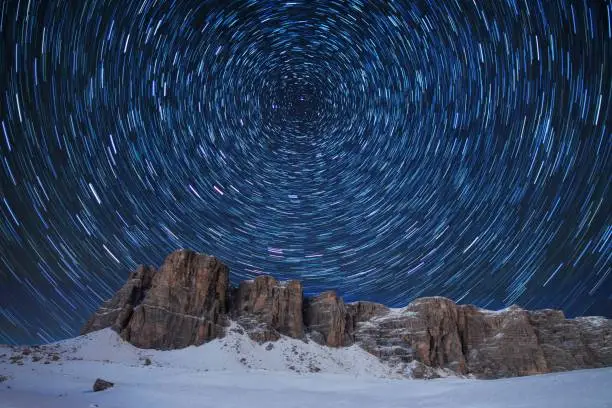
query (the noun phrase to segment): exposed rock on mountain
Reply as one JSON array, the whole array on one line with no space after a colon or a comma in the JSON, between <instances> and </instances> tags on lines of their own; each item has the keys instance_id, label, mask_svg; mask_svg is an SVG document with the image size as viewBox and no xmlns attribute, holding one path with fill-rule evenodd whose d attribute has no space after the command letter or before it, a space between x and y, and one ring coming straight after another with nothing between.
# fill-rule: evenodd
<instances>
[{"instance_id":1,"label":"exposed rock on mountain","mask_svg":"<svg viewBox=\"0 0 612 408\"><path fill-rule=\"evenodd\" d=\"M309 300L305 309L305 321L307 326L311 332L319 332L313 338L320 341L323 344L333 347L344 346L352 344L352 340L350 328L352 328L350 316L347 312L343 299L337 296L334 291L327 291Z\"/></svg>"},{"instance_id":2,"label":"exposed rock on mountain","mask_svg":"<svg viewBox=\"0 0 612 408\"><path fill-rule=\"evenodd\" d=\"M399 368L409 369L413 359L429 366L450 370L459 374L471 374L483 378L494 378L527 375L584 368L612 366L612 320L597 317L566 319L562 312L551 310L527 311L515 306L496 312L480 309L472 305L457 305L447 299L435 297L418 299L402 309L397 309L357 324L354 336L356 342L373 354Z\"/></svg>"},{"instance_id":3,"label":"exposed rock on mountain","mask_svg":"<svg viewBox=\"0 0 612 408\"><path fill-rule=\"evenodd\" d=\"M356 323L367 321L375 317L384 315L389 312L389 308L381 304L372 302L362 301L358 301L347 305L348 312L351 317L351 327L354 327Z\"/></svg>"},{"instance_id":4,"label":"exposed rock on mountain","mask_svg":"<svg viewBox=\"0 0 612 408\"><path fill-rule=\"evenodd\" d=\"M286 335L295 338L303 337L303 321L302 314L303 292L301 283L297 281L290 281L280 282L269 276L260 276L253 280L241 282L232 299L231 312L233 318L246 329L252 339L259 342L274 341L280 338L280 334Z\"/></svg>"},{"instance_id":5,"label":"exposed rock on mountain","mask_svg":"<svg viewBox=\"0 0 612 408\"><path fill-rule=\"evenodd\" d=\"M515 306L497 312L487 311L471 305L457 305L449 299L438 297L417 299L402 309L389 309L383 305L370 302L358 302L347 304L332 290L311 298L304 298L301 282L295 281L281 282L269 276L259 276L255 280L241 282L237 289L229 286L229 269L214 257L180 249L168 256L159 270L142 266L130 275L126 284L94 314L83 329L83 334L110 326L126 340L141 348L171 349L195 345L223 336L230 318L238 323L252 339L262 343L279 339L281 335L313 340L331 347L339 347L357 344L404 374L424 378L432 378L446 373L467 374L483 378L517 376L585 368L612 366L612 320L595 317L566 319L561 311L549 310L528 311Z\"/></svg>"},{"instance_id":6,"label":"exposed rock on mountain","mask_svg":"<svg viewBox=\"0 0 612 408\"><path fill-rule=\"evenodd\" d=\"M97 312L84 328L83 333L110 326L126 340L138 347L162 349L182 348L191 345L198 345L224 334L223 328L226 323L226 308L229 285L229 269L216 258L198 254L192 251L181 250L174 252L167 257L160 269L156 272L151 268L141 266L118 293Z\"/></svg>"},{"instance_id":7,"label":"exposed rock on mountain","mask_svg":"<svg viewBox=\"0 0 612 408\"><path fill-rule=\"evenodd\" d=\"M456 304L448 299L440 297L418 299L407 306L404 315L413 316L408 326L409 332L405 335L404 339L417 354L417 359L427 365L438 367L446 367L460 373L466 373L465 360L463 353L462 345L458 329L459 312Z\"/></svg>"},{"instance_id":8,"label":"exposed rock on mountain","mask_svg":"<svg viewBox=\"0 0 612 408\"><path fill-rule=\"evenodd\" d=\"M529 311L530 322L533 326L547 364L551 371L563 371L582 368L601 367L612 365L612 321L601 317L580 317L573 319L565 319L563 312L554 310Z\"/></svg>"},{"instance_id":9,"label":"exposed rock on mountain","mask_svg":"<svg viewBox=\"0 0 612 408\"><path fill-rule=\"evenodd\" d=\"M464 350L469 370L487 377L501 377L544 373L550 371L533 326L531 325L529 312L514 306L500 312L483 311L473 306L458 306L464 319L458 327L463 340Z\"/></svg>"},{"instance_id":10,"label":"exposed rock on mountain","mask_svg":"<svg viewBox=\"0 0 612 408\"><path fill-rule=\"evenodd\" d=\"M102 305L84 326L82 330L82 334L103 329L101 328L111 327L116 331L120 333L125 329L132 315L135 306L141 303L150 287L156 270L152 267L140 265L135 272L131 273L125 285L117 291L117 293L109 300L105 301Z\"/></svg>"}]
</instances>

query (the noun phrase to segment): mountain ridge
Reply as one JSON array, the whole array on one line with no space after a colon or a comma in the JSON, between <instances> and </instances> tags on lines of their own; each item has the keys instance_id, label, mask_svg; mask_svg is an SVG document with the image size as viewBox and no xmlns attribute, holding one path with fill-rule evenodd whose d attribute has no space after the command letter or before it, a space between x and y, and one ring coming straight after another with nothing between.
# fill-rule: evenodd
<instances>
[{"instance_id":1,"label":"mountain ridge","mask_svg":"<svg viewBox=\"0 0 612 408\"><path fill-rule=\"evenodd\" d=\"M141 265L129 277L125 285L92 316L83 328L82 334L110 327L125 340L138 347L148 349L174 349L201 344L226 335L230 322L234 322L254 340L260 343L278 341L282 336L313 341L331 347L344 347L356 344L400 372L409 370L412 376L435 377L441 368L461 375L471 375L481 378L509 377L612 365L612 320L598 317L582 317L567 320L562 311L549 309L529 311L514 305L500 311L490 311L471 305L458 305L448 298L430 297L416 299L403 308L389 308L379 303L358 301L347 303L333 291L326 291L312 297L304 297L302 283L296 280L280 281L265 274L242 282L236 287L229 284L229 268L216 257L182 249L169 254L159 269Z\"/></svg>"}]
</instances>

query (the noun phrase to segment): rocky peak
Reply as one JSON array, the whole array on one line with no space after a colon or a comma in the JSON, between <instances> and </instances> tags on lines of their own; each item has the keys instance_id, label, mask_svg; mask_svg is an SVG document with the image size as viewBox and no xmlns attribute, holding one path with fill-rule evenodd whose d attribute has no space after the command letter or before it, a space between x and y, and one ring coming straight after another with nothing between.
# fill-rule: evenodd
<instances>
[{"instance_id":1,"label":"rocky peak","mask_svg":"<svg viewBox=\"0 0 612 408\"><path fill-rule=\"evenodd\" d=\"M231 314L247 331L254 340L262 342L279 339L281 334L300 339L303 335L303 320L302 316L303 290L301 282L297 281L278 281L270 276L258 276L255 280L242 281L232 297Z\"/></svg>"},{"instance_id":2,"label":"rocky peak","mask_svg":"<svg viewBox=\"0 0 612 408\"><path fill-rule=\"evenodd\" d=\"M186 250L178 250L168 256L157 272L151 267L140 266L135 274L131 275L127 282L110 301L105 302L83 329L83 333L110 326L126 340L138 347L146 348L169 349L201 344L224 334L223 328L226 323L227 294L229 287L229 269L215 257L200 254Z\"/></svg>"},{"instance_id":3,"label":"rocky peak","mask_svg":"<svg viewBox=\"0 0 612 408\"><path fill-rule=\"evenodd\" d=\"M232 288L229 284L229 269L217 258L187 250L178 250L169 255L158 270L148 266L140 266L110 300L106 301L84 326L83 333L110 327L135 346L143 348L171 349L200 344L224 335L230 318L242 327L253 340L260 342L275 341L283 335L295 338L310 339L331 347L341 347L356 344L396 368L397 372L428 378L438 376L443 371L486 378L506 377L594 367L612 366L612 320L596 317L566 319L561 311L551 310L527 311L515 305L495 313L470 305L458 305L449 299L438 297L416 299L404 308L394 309L373 302L356 302L347 304L332 290L311 298L304 298L302 284L298 281L278 281L270 276L261 276Z\"/></svg>"}]
</instances>

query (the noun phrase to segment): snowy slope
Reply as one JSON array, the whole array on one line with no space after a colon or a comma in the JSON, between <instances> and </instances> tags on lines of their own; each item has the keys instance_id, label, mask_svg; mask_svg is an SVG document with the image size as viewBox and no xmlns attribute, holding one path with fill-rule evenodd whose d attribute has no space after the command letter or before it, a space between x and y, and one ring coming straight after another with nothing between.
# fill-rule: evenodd
<instances>
[{"instance_id":1,"label":"snowy slope","mask_svg":"<svg viewBox=\"0 0 612 408\"><path fill-rule=\"evenodd\" d=\"M373 356L357 346L336 349L322 346L312 341L307 342L283 336L279 341L261 345L253 341L236 326L232 325L223 339L217 339L198 347L193 346L178 350L163 351L139 349L122 340L112 329L106 329L83 336L49 345L67 359L77 359L117 363L125 365L142 365L147 357L153 366L191 369L205 371L225 371L240 372L260 370L303 373L316 372L372 377L392 377L390 368Z\"/></svg>"},{"instance_id":2,"label":"snowy slope","mask_svg":"<svg viewBox=\"0 0 612 408\"><path fill-rule=\"evenodd\" d=\"M258 345L232 327L227 337L202 346L170 351L140 350L123 341L111 330L104 330L69 340L37 348L15 348L0 348L0 408L43 407L59 408L112 407L174 408L191 407L205 408L244 407L310 407L427 408L461 407L480 408L512 407L597 408L612 407L612 369L589 370L529 377L485 381L451 378L436 380L417 380L393 379L388 367L358 347L332 349L309 342L286 338L271 344ZM97 377L115 382L116 387L96 394L91 391L92 384ZM152 364L145 366L147 357Z\"/></svg>"}]
</instances>

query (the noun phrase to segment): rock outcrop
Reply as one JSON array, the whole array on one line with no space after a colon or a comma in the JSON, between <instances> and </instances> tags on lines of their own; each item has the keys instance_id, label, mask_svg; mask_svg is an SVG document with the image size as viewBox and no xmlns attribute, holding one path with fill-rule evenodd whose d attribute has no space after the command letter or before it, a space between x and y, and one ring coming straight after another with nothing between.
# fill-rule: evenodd
<instances>
[{"instance_id":1,"label":"rock outcrop","mask_svg":"<svg viewBox=\"0 0 612 408\"><path fill-rule=\"evenodd\" d=\"M580 317L573 319L565 319L563 312L556 310L529 311L530 324L532 324L543 354L548 366L551 371L563 371L582 368L603 367L612 365L612 321L599 317Z\"/></svg>"},{"instance_id":2,"label":"rock outcrop","mask_svg":"<svg viewBox=\"0 0 612 408\"><path fill-rule=\"evenodd\" d=\"M350 316L351 322L351 327L354 327L356 323L367 321L375 317L381 316L387 314L390 309L382 304L372 302L362 301L347 304L347 309Z\"/></svg>"},{"instance_id":3,"label":"rock outcrop","mask_svg":"<svg viewBox=\"0 0 612 408\"><path fill-rule=\"evenodd\" d=\"M401 309L392 309L380 304L369 302L346 303L332 290L311 298L304 298L300 281L279 281L269 276L261 276L232 288L229 283L229 269L216 258L181 249L168 256L158 271L151 267L142 266L130 275L125 285L93 315L83 328L83 333L110 327L135 346L145 348L170 349L198 345L223 335L230 319L239 324L252 339L261 343L278 340L282 335L314 341L332 347L358 345L395 368L398 372L415 377L430 378L451 373L486 378L509 377L585 368L612 366L612 320L596 317L566 319L561 311L551 310L528 311L515 306L496 312L484 310L472 305L458 305L448 299L440 297L420 298Z\"/></svg>"},{"instance_id":4,"label":"rock outcrop","mask_svg":"<svg viewBox=\"0 0 612 408\"><path fill-rule=\"evenodd\" d=\"M229 269L214 257L198 254L192 251L181 250L171 253L157 272L147 267L140 267L117 294L97 312L84 328L83 333L110 326L126 340L138 347L162 349L172 349L201 344L214 338L224 335L224 327L227 323L226 312L229 283Z\"/></svg>"},{"instance_id":5,"label":"rock outcrop","mask_svg":"<svg viewBox=\"0 0 612 408\"><path fill-rule=\"evenodd\" d=\"M95 392L99 392L114 387L114 383L98 378L94 383L92 388L94 393Z\"/></svg>"},{"instance_id":6,"label":"rock outcrop","mask_svg":"<svg viewBox=\"0 0 612 408\"><path fill-rule=\"evenodd\" d=\"M356 324L354 340L371 353L397 367L399 371L413 369L415 360L427 366L459 374L470 374L480 378L496 378L527 375L586 368L612 366L612 320L597 317L566 319L562 312L553 310L528 311L515 306L497 312L480 309L472 305L457 305L449 299L435 297L418 299L401 309L395 309ZM431 378L432 372L428 371L426 376Z\"/></svg>"},{"instance_id":7,"label":"rock outcrop","mask_svg":"<svg viewBox=\"0 0 612 408\"><path fill-rule=\"evenodd\" d=\"M303 298L302 284L298 281L278 281L270 276L258 276L255 280L242 281L232 297L231 314L234 319L245 328L250 337L254 340L259 342L274 341L279 339L281 334L300 339L303 335L303 316L302 312Z\"/></svg>"},{"instance_id":8,"label":"rock outcrop","mask_svg":"<svg viewBox=\"0 0 612 408\"><path fill-rule=\"evenodd\" d=\"M106 327L111 327L120 334L126 328L132 315L134 308L141 303L151 286L153 278L156 272L154 268L140 265L135 272L131 273L125 285L109 300L105 301L102 305L89 320L82 329L82 334L99 330Z\"/></svg>"},{"instance_id":9,"label":"rock outcrop","mask_svg":"<svg viewBox=\"0 0 612 408\"><path fill-rule=\"evenodd\" d=\"M320 294L320 295L308 300L305 310L305 321L308 328L314 335L313 339L328 346L335 347L344 346L352 344L352 339L350 329L352 327L350 316L342 298L338 297L334 291L328 291Z\"/></svg>"},{"instance_id":10,"label":"rock outcrop","mask_svg":"<svg viewBox=\"0 0 612 408\"><path fill-rule=\"evenodd\" d=\"M464 352L470 372L476 373L487 378L526 375L550 372L533 326L531 325L529 312L514 306L500 312L485 311L472 306L457 306L463 318L458 327L464 347Z\"/></svg>"}]
</instances>

